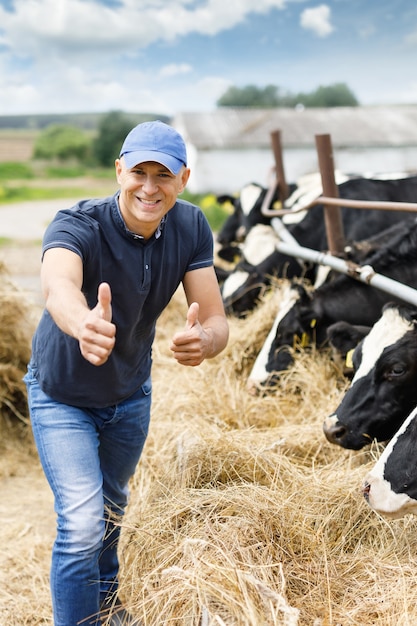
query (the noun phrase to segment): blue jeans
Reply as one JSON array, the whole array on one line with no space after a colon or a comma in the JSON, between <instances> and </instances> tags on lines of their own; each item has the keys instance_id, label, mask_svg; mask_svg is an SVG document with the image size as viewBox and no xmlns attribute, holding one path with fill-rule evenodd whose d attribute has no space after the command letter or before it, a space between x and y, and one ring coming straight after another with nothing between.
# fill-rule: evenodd
<instances>
[{"instance_id":1,"label":"blue jeans","mask_svg":"<svg viewBox=\"0 0 417 626\"><path fill-rule=\"evenodd\" d=\"M151 396L151 382L150 378L133 396L119 404L103 409L79 408L57 402L40 390L31 364L25 377L33 432L43 469L54 495L57 518L57 534L53 549L50 580L54 618L54 626L99 625L99 606L106 596L117 591L119 566L117 552L120 526L112 521L123 514L128 500L128 482L135 470L147 436L150 418Z\"/></svg>"}]
</instances>

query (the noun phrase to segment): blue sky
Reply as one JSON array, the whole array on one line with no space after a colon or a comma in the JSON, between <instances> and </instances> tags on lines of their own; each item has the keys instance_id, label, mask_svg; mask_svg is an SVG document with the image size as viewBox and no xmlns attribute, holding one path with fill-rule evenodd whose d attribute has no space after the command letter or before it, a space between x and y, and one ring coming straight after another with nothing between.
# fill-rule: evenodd
<instances>
[{"instance_id":1,"label":"blue sky","mask_svg":"<svg viewBox=\"0 0 417 626\"><path fill-rule=\"evenodd\" d=\"M209 111L215 109L217 99L232 85L275 85L285 92L310 92L319 86L342 82L347 83L362 104L417 103L417 0L227 0L226 0L0 0L0 115L11 114L65 112L103 112L116 109L131 112L149 112L171 115L183 111Z\"/></svg>"}]
</instances>

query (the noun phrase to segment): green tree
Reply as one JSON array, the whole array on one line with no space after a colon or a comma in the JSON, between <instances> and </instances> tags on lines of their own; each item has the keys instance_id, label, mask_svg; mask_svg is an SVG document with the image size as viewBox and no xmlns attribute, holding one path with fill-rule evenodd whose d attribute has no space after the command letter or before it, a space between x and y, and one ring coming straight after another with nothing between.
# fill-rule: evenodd
<instances>
[{"instance_id":1,"label":"green tree","mask_svg":"<svg viewBox=\"0 0 417 626\"><path fill-rule=\"evenodd\" d=\"M35 143L33 154L34 158L51 160L56 159L63 161L74 159L83 162L87 159L91 151L91 139L79 128L67 125L50 125L40 133Z\"/></svg>"},{"instance_id":2,"label":"green tree","mask_svg":"<svg viewBox=\"0 0 417 626\"><path fill-rule=\"evenodd\" d=\"M248 85L241 88L234 86L229 87L225 93L218 99L217 106L270 108L281 107L293 107L298 104L302 104L307 107L357 106L359 103L355 96L346 84L342 83L337 83L329 86L321 86L309 93L305 93L291 94L290 92L284 93L277 86L271 85L261 88L252 85Z\"/></svg>"},{"instance_id":3,"label":"green tree","mask_svg":"<svg viewBox=\"0 0 417 626\"><path fill-rule=\"evenodd\" d=\"M303 104L307 107L327 107L350 106L358 106L359 102L348 86L344 83L336 83L328 86L320 86L313 92L305 94L298 94L296 97L297 103Z\"/></svg>"},{"instance_id":4,"label":"green tree","mask_svg":"<svg viewBox=\"0 0 417 626\"><path fill-rule=\"evenodd\" d=\"M256 87L255 85L247 85L246 87L240 88L233 86L229 87L227 91L221 96L217 102L217 106L255 107L259 107L266 108L279 106L278 88L273 85L268 85L263 88Z\"/></svg>"},{"instance_id":5,"label":"green tree","mask_svg":"<svg viewBox=\"0 0 417 626\"><path fill-rule=\"evenodd\" d=\"M93 143L93 153L98 163L105 167L109 167L113 165L115 160L118 156L124 139L130 130L135 126L136 122L131 119L125 114L119 111L111 111L102 118L99 124L98 134Z\"/></svg>"}]
</instances>

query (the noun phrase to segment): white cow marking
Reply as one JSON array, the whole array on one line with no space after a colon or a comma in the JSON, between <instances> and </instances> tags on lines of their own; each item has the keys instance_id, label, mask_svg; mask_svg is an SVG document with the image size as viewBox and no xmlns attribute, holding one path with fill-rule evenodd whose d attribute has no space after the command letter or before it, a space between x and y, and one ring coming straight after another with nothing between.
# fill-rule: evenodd
<instances>
[{"instance_id":1,"label":"white cow marking","mask_svg":"<svg viewBox=\"0 0 417 626\"><path fill-rule=\"evenodd\" d=\"M240 202L243 214L247 217L255 205L261 194L262 189L257 185L253 184L249 184L242 189L240 195Z\"/></svg>"},{"instance_id":2,"label":"white cow marking","mask_svg":"<svg viewBox=\"0 0 417 626\"><path fill-rule=\"evenodd\" d=\"M222 296L224 299L230 297L240 288L245 284L249 276L248 272L240 271L234 271L224 282L222 288Z\"/></svg>"},{"instance_id":3,"label":"white cow marking","mask_svg":"<svg viewBox=\"0 0 417 626\"><path fill-rule=\"evenodd\" d=\"M375 324L368 335L365 338L362 345L362 361L352 380L351 387L359 379L367 375L373 367L385 348L395 343L403 337L407 331L412 330L413 326L412 322L407 322L399 313L397 309L388 308L383 314L381 318Z\"/></svg>"},{"instance_id":4,"label":"white cow marking","mask_svg":"<svg viewBox=\"0 0 417 626\"><path fill-rule=\"evenodd\" d=\"M283 222L286 224L297 223L303 219L306 215L308 211L302 211L303 208L309 206L311 202L318 198L323 192L320 173L313 173L300 177L297 181L297 187L285 202L284 205L286 209L290 208L294 211L298 211L294 215L288 214L283 217ZM337 185L347 181L349 177L339 171L335 171L335 181Z\"/></svg>"},{"instance_id":5,"label":"white cow marking","mask_svg":"<svg viewBox=\"0 0 417 626\"><path fill-rule=\"evenodd\" d=\"M365 478L363 487L369 489L367 500L370 506L375 510L389 517L395 518L400 517L408 513L417 514L417 501L411 498L406 494L397 494L392 490L390 482L384 478L385 465L397 442L399 437L406 432L409 425L417 416L417 406L408 417L386 447L375 465Z\"/></svg>"},{"instance_id":6,"label":"white cow marking","mask_svg":"<svg viewBox=\"0 0 417 626\"><path fill-rule=\"evenodd\" d=\"M275 251L275 247L278 239L276 234L272 227L267 225L258 224L251 229L242 248L243 256L251 265L256 266L263 262L263 261Z\"/></svg>"},{"instance_id":7,"label":"white cow marking","mask_svg":"<svg viewBox=\"0 0 417 626\"><path fill-rule=\"evenodd\" d=\"M265 381L269 374L266 369L269 354L272 343L276 335L278 326L281 321L296 303L300 296L298 291L287 285L287 288L283 290L281 303L280 303L278 312L273 325L265 341L261 350L258 355L248 379L248 387L252 388L258 384Z\"/></svg>"}]
</instances>

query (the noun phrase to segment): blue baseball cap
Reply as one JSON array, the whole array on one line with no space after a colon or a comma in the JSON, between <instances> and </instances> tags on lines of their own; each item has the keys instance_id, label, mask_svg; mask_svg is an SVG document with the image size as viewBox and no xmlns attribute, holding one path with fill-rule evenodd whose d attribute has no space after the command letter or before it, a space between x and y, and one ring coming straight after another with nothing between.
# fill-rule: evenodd
<instances>
[{"instance_id":1,"label":"blue baseball cap","mask_svg":"<svg viewBox=\"0 0 417 626\"><path fill-rule=\"evenodd\" d=\"M120 157L124 157L126 166L130 169L143 162L152 161L160 163L166 167L174 174L178 174L182 166L187 164L187 159L185 142L179 133L172 127L158 120L157 121L145 122L138 125L132 129L126 137L120 152Z\"/></svg>"}]
</instances>

